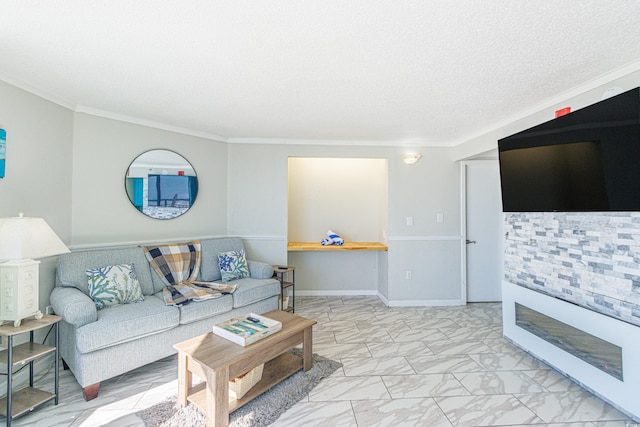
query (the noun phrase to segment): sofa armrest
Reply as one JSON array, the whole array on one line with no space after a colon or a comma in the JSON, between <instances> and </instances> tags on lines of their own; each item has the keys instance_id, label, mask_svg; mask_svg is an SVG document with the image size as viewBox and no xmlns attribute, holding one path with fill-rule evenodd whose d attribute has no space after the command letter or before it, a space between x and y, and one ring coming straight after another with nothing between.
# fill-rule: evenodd
<instances>
[{"instance_id":1,"label":"sofa armrest","mask_svg":"<svg viewBox=\"0 0 640 427\"><path fill-rule=\"evenodd\" d=\"M64 321L77 328L96 321L97 319L97 309L95 304L91 298L76 288L70 287L55 287L52 292L50 298L50 302L55 313L63 318Z\"/></svg>"},{"instance_id":2,"label":"sofa armrest","mask_svg":"<svg viewBox=\"0 0 640 427\"><path fill-rule=\"evenodd\" d=\"M250 273L250 277L260 279L267 279L272 277L274 272L273 267L269 264L262 262L247 260L249 268Z\"/></svg>"}]
</instances>

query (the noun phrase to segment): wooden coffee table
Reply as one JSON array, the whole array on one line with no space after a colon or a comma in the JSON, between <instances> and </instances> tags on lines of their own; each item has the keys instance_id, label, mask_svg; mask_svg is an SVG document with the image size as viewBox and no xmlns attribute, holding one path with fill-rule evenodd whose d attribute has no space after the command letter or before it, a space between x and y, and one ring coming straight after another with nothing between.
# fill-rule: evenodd
<instances>
[{"instance_id":1,"label":"wooden coffee table","mask_svg":"<svg viewBox=\"0 0 640 427\"><path fill-rule=\"evenodd\" d=\"M244 347L216 335L211 332L174 345L178 353L178 402L184 408L190 401L206 414L206 425L210 427L227 426L229 421L229 414L262 393L301 369L308 370L312 367L312 327L317 321L279 310L274 310L263 315L282 323L282 330L259 341ZM234 399L229 397L229 380L237 377L265 362L262 379L240 399ZM291 354L288 350L300 344L303 344L303 358ZM205 381L193 387L193 373Z\"/></svg>"}]
</instances>

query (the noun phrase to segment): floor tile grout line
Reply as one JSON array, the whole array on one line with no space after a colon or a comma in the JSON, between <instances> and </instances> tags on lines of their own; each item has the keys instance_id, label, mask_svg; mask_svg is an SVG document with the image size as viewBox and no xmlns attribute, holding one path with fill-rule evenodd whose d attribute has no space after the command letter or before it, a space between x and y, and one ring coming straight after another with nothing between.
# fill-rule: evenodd
<instances>
[{"instance_id":1,"label":"floor tile grout line","mask_svg":"<svg viewBox=\"0 0 640 427\"><path fill-rule=\"evenodd\" d=\"M548 421L543 418L533 409L530 407L520 399L514 394L511 395L517 400L525 407L533 413L538 418L544 422L546 424L548 424L552 422L553 421Z\"/></svg>"}]
</instances>

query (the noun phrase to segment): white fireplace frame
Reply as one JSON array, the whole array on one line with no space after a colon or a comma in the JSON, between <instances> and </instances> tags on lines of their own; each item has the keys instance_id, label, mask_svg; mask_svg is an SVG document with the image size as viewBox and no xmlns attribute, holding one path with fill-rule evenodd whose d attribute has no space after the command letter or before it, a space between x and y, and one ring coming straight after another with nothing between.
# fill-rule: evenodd
<instances>
[{"instance_id":1,"label":"white fireplace frame","mask_svg":"<svg viewBox=\"0 0 640 427\"><path fill-rule=\"evenodd\" d=\"M504 336L515 344L577 382L601 398L636 420L640 420L640 400L637 393L640 388L640 327L596 312L542 293L504 281L502 285L503 329ZM622 348L623 382L586 362L516 325L516 303L520 304L616 345Z\"/></svg>"}]
</instances>

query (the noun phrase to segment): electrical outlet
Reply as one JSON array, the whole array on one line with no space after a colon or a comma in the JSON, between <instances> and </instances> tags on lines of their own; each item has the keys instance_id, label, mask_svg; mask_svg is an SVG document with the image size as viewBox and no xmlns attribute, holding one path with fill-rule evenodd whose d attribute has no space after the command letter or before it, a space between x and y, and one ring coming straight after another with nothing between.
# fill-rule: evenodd
<instances>
[{"instance_id":1,"label":"electrical outlet","mask_svg":"<svg viewBox=\"0 0 640 427\"><path fill-rule=\"evenodd\" d=\"M50 315L54 314L53 313L53 309L51 305L47 305L49 306L46 306L45 310L45 314Z\"/></svg>"},{"instance_id":2,"label":"electrical outlet","mask_svg":"<svg viewBox=\"0 0 640 427\"><path fill-rule=\"evenodd\" d=\"M405 273L405 279L407 280L411 280L412 278L412 271L408 270Z\"/></svg>"}]
</instances>

